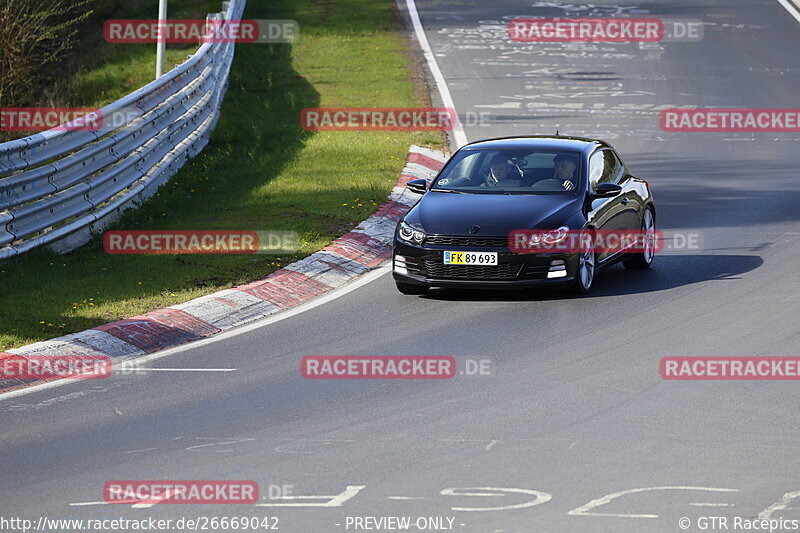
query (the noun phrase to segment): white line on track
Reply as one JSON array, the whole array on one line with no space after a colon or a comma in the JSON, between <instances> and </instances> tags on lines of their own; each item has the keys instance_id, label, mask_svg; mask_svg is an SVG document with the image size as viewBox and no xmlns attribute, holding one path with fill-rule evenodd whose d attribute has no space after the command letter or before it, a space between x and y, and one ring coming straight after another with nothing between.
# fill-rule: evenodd
<instances>
[{"instance_id":1,"label":"white line on track","mask_svg":"<svg viewBox=\"0 0 800 533\"><path fill-rule=\"evenodd\" d=\"M455 105L443 75L439 67L423 28L414 0L406 0L406 4L416 37L419 43L429 68L433 76L444 107L456 110ZM453 136L458 148L459 148L468 142L466 135L459 120L453 127Z\"/></svg>"},{"instance_id":2,"label":"white line on track","mask_svg":"<svg viewBox=\"0 0 800 533\"><path fill-rule=\"evenodd\" d=\"M391 265L387 264L365 274L361 277L320 297L298 306L254 322L216 335L133 359L121 362L114 366L122 369L134 362L138 365L180 353L237 336L286 319L325 304L349 293L365 285L391 271ZM0 401L22 396L52 388L69 385L84 380L74 379L64 379L35 385L0 394Z\"/></svg>"},{"instance_id":3,"label":"white line on track","mask_svg":"<svg viewBox=\"0 0 800 533\"><path fill-rule=\"evenodd\" d=\"M125 367L125 371L133 371L170 372L230 372L238 370L234 368L217 368L219 369L211 368L154 368L132 367Z\"/></svg>"},{"instance_id":4,"label":"white line on track","mask_svg":"<svg viewBox=\"0 0 800 533\"><path fill-rule=\"evenodd\" d=\"M789 0L779 0L777 1L800 23L800 6L794 4Z\"/></svg>"}]
</instances>

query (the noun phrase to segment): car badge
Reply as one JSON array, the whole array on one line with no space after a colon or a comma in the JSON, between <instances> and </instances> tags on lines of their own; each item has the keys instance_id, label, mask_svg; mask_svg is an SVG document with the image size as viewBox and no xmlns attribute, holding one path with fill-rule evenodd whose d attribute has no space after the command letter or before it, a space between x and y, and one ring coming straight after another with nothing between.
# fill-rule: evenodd
<instances>
[{"instance_id":1,"label":"car badge","mask_svg":"<svg viewBox=\"0 0 800 533\"><path fill-rule=\"evenodd\" d=\"M481 226L473 225L471 226L469 226L468 230L470 234L475 234L479 232L481 228L479 227Z\"/></svg>"}]
</instances>

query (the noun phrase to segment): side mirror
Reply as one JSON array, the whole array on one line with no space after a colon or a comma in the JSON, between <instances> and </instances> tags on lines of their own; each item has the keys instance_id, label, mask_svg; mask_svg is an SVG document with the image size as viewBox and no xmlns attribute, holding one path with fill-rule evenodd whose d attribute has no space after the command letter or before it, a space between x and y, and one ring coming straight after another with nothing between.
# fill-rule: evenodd
<instances>
[{"instance_id":1,"label":"side mirror","mask_svg":"<svg viewBox=\"0 0 800 533\"><path fill-rule=\"evenodd\" d=\"M622 192L622 188L619 184L611 183L602 183L597 186L594 193L592 193L592 198L606 198L613 197L618 195Z\"/></svg>"},{"instance_id":2,"label":"side mirror","mask_svg":"<svg viewBox=\"0 0 800 533\"><path fill-rule=\"evenodd\" d=\"M407 189L416 194L424 194L427 190L427 185L428 183L426 179L415 179L408 182L407 185Z\"/></svg>"}]
</instances>

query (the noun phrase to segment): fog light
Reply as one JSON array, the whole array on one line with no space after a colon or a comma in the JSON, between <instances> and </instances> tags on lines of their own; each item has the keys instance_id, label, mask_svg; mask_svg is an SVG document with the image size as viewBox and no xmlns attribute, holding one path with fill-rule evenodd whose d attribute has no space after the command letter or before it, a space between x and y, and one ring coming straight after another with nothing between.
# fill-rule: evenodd
<instances>
[{"instance_id":1,"label":"fog light","mask_svg":"<svg viewBox=\"0 0 800 533\"><path fill-rule=\"evenodd\" d=\"M394 256L394 272L396 272L404 275L408 275L406 260L405 256Z\"/></svg>"},{"instance_id":2,"label":"fog light","mask_svg":"<svg viewBox=\"0 0 800 533\"><path fill-rule=\"evenodd\" d=\"M566 277L567 275L565 261L563 260L552 260L547 277L548 279Z\"/></svg>"}]
</instances>

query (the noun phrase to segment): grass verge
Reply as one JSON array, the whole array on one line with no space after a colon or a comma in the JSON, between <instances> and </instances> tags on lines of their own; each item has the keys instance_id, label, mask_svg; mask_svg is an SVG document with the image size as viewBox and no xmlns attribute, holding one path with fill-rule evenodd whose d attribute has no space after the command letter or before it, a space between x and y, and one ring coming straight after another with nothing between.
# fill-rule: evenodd
<instances>
[{"instance_id":1,"label":"grass verge","mask_svg":"<svg viewBox=\"0 0 800 533\"><path fill-rule=\"evenodd\" d=\"M368 216L386 197L401 171L409 144L443 147L442 135L434 132L306 132L298 126L302 108L321 106L367 106L408 107L426 104L414 82L404 30L390 0L281 0L268 2L249 1L244 17L256 19L296 19L302 35L295 44L262 44L238 45L221 119L207 148L139 209L129 212L113 229L185 230L196 229L288 230L297 231L305 244L301 253L289 256L251 255L106 255L99 239L63 257L42 249L0 266L0 350L69 333L169 305L263 277L281 266L321 248ZM80 94L91 95L81 105L104 104L149 81L154 46L138 45L126 50L100 50L107 60L76 75L70 84ZM207 2L187 1L185 5L207 7ZM127 14L113 18L135 18Z\"/></svg>"}]
</instances>

